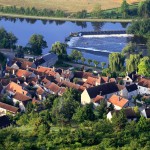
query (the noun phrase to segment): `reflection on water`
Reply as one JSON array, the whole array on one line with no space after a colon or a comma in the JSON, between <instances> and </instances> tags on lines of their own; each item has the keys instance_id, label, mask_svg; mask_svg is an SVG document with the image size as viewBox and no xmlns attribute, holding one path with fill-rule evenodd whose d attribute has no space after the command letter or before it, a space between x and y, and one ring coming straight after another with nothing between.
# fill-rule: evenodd
<instances>
[{"instance_id":1,"label":"reflection on water","mask_svg":"<svg viewBox=\"0 0 150 150\"><path fill-rule=\"evenodd\" d=\"M68 21L64 21L44 20L29 19L17 18L4 17L0 18L0 27L4 27L7 31L14 33L17 37L18 39L18 43L16 44L24 46L28 43L29 38L34 34L40 34L44 36L48 44L48 48L44 49L42 53L47 53L50 49L53 43L57 41L64 42L65 38L72 32L89 31L111 30L125 30L129 24L130 23L116 23L106 22L108 23L102 22L88 22ZM126 44L128 42L127 39L112 39L106 38L101 40L97 39L91 39L86 42L84 38L78 41L77 45L78 47L83 46L86 48L88 47L92 48L87 50L86 49L82 50L84 54L85 58L89 58L97 60L102 59L104 58L107 62L108 57L108 53L107 55L102 52L93 51L92 49L105 50L110 51L108 52L115 51L121 51L121 50ZM72 52L68 49L68 53ZM88 45L86 44L84 43L88 43Z\"/></svg>"}]
</instances>

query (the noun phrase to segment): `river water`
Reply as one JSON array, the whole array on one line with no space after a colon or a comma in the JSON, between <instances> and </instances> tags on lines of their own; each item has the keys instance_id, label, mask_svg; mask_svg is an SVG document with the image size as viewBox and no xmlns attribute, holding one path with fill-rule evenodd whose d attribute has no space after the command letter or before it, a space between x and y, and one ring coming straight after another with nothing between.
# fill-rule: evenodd
<instances>
[{"instance_id":1,"label":"river water","mask_svg":"<svg viewBox=\"0 0 150 150\"><path fill-rule=\"evenodd\" d=\"M126 29L129 25L129 23L122 23L100 22L86 22L64 21L58 21L36 20L32 19L6 18L0 18L0 27L4 27L7 31L14 33L17 37L18 39L18 43L16 44L24 46L28 43L30 36L34 34L39 34L43 35L48 44L48 48L44 49L43 52L44 54L48 52L50 49L53 43L57 41L64 42L66 37L68 37L71 32L90 31L111 30L126 30ZM81 50L85 58L90 58L94 60L103 61L108 62L108 57L109 53L114 52L120 52L125 45L130 41L130 38L124 37L104 37L102 38L86 38L74 39L68 43L71 47L76 47L80 50ZM72 50L72 49L68 48L68 54L70 54Z\"/></svg>"}]
</instances>

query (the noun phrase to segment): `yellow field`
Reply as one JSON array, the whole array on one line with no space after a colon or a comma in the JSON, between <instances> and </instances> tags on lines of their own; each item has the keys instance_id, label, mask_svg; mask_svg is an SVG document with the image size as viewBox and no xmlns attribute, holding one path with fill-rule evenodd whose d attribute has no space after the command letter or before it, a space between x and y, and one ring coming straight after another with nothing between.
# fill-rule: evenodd
<instances>
[{"instance_id":1,"label":"yellow field","mask_svg":"<svg viewBox=\"0 0 150 150\"><path fill-rule=\"evenodd\" d=\"M52 10L57 9L63 10L67 12L75 12L80 11L84 9L88 10L88 12L92 11L95 6L97 5L101 5L101 8L104 9L109 9L119 7L122 1L123 0L0 0L0 5L7 6L13 6L15 5L21 7L19 6L28 7L35 7L39 9L47 8ZM138 2L142 0L126 0L130 3Z\"/></svg>"}]
</instances>

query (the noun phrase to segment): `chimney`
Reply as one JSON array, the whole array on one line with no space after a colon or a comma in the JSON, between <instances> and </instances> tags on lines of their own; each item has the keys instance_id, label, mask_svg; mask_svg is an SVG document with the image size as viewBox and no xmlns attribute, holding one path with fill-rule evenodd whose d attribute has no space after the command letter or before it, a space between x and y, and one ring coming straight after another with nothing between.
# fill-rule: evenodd
<instances>
[{"instance_id":1,"label":"chimney","mask_svg":"<svg viewBox=\"0 0 150 150\"><path fill-rule=\"evenodd\" d=\"M118 95L118 101L122 100L121 99L120 95L119 97Z\"/></svg>"},{"instance_id":2,"label":"chimney","mask_svg":"<svg viewBox=\"0 0 150 150\"><path fill-rule=\"evenodd\" d=\"M15 74L15 70L13 68L12 73L14 76Z\"/></svg>"}]
</instances>

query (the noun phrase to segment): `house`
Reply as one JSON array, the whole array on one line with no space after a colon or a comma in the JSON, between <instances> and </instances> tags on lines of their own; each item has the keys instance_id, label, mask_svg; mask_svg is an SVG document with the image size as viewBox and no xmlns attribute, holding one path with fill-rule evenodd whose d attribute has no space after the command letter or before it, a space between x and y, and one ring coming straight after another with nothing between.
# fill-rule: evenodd
<instances>
[{"instance_id":1,"label":"house","mask_svg":"<svg viewBox=\"0 0 150 150\"><path fill-rule=\"evenodd\" d=\"M50 67L54 65L58 60L58 56L56 54L52 53L48 53L38 58L36 58L36 60L34 62L35 65L38 66Z\"/></svg>"},{"instance_id":2,"label":"house","mask_svg":"<svg viewBox=\"0 0 150 150\"><path fill-rule=\"evenodd\" d=\"M28 92L25 90L23 90L21 86L13 82L10 82L7 86L5 90L11 95L14 95L16 92L21 93L25 95L27 95Z\"/></svg>"},{"instance_id":3,"label":"house","mask_svg":"<svg viewBox=\"0 0 150 150\"><path fill-rule=\"evenodd\" d=\"M0 116L0 128L2 128L10 126L11 122L8 117L9 116L4 115L2 116Z\"/></svg>"},{"instance_id":4,"label":"house","mask_svg":"<svg viewBox=\"0 0 150 150\"><path fill-rule=\"evenodd\" d=\"M138 94L138 88L136 84L129 84L131 85L123 86L122 87L124 87L120 92L120 96L124 97L128 99L132 99L133 96L137 96ZM121 86L121 84L120 86L119 84L120 88Z\"/></svg>"},{"instance_id":5,"label":"house","mask_svg":"<svg viewBox=\"0 0 150 150\"><path fill-rule=\"evenodd\" d=\"M147 109L143 109L141 112L141 115L145 117L146 118L150 118L150 108L145 108Z\"/></svg>"},{"instance_id":6,"label":"house","mask_svg":"<svg viewBox=\"0 0 150 150\"><path fill-rule=\"evenodd\" d=\"M8 113L10 113L14 115L17 114L18 110L18 108L7 104L5 103L0 102L0 116L5 115Z\"/></svg>"},{"instance_id":7,"label":"house","mask_svg":"<svg viewBox=\"0 0 150 150\"><path fill-rule=\"evenodd\" d=\"M101 101L105 100L104 99L104 97L99 95L97 95L92 101L94 105L95 106L99 106Z\"/></svg>"},{"instance_id":8,"label":"house","mask_svg":"<svg viewBox=\"0 0 150 150\"><path fill-rule=\"evenodd\" d=\"M108 105L112 104L113 105L115 110L119 110L128 106L128 100L120 96L113 94L108 100Z\"/></svg>"},{"instance_id":9,"label":"house","mask_svg":"<svg viewBox=\"0 0 150 150\"><path fill-rule=\"evenodd\" d=\"M25 70L19 69L18 71L17 69L16 76L19 77L25 77L23 78L31 77L35 77L35 74L32 72Z\"/></svg>"},{"instance_id":10,"label":"house","mask_svg":"<svg viewBox=\"0 0 150 150\"><path fill-rule=\"evenodd\" d=\"M129 74L127 73L126 77L123 78L123 81L124 85L128 85L132 84L136 81L139 76L139 75L136 74L136 71L133 71L133 72Z\"/></svg>"},{"instance_id":11,"label":"house","mask_svg":"<svg viewBox=\"0 0 150 150\"><path fill-rule=\"evenodd\" d=\"M125 111L124 112L126 117L129 122L133 120L136 121L138 117L134 110L132 109L134 108L127 108L123 110ZM118 115L120 111L121 110L112 110L114 111L110 111L107 115L107 119L111 121L112 118L113 116L115 112L117 116Z\"/></svg>"},{"instance_id":12,"label":"house","mask_svg":"<svg viewBox=\"0 0 150 150\"><path fill-rule=\"evenodd\" d=\"M60 87L54 83L53 82L45 86L47 88L47 92L51 93L52 94L58 94L59 90L60 92Z\"/></svg>"},{"instance_id":13,"label":"house","mask_svg":"<svg viewBox=\"0 0 150 150\"><path fill-rule=\"evenodd\" d=\"M138 90L139 94L143 95L141 94L147 94L148 95L149 94L150 96L150 79L144 78L140 78L138 82Z\"/></svg>"},{"instance_id":14,"label":"house","mask_svg":"<svg viewBox=\"0 0 150 150\"><path fill-rule=\"evenodd\" d=\"M16 92L12 97L13 103L16 104L17 102L21 111L25 112L26 109L25 108L27 104L27 103L32 101L31 97L28 96L18 92Z\"/></svg>"},{"instance_id":15,"label":"house","mask_svg":"<svg viewBox=\"0 0 150 150\"><path fill-rule=\"evenodd\" d=\"M114 82L109 82L111 83L107 83L100 85L88 88L83 91L81 95L81 104L84 105L92 102L93 99L98 95L103 96L105 99L110 97L112 94L120 92L119 91L119 89L116 83Z\"/></svg>"},{"instance_id":16,"label":"house","mask_svg":"<svg viewBox=\"0 0 150 150\"><path fill-rule=\"evenodd\" d=\"M74 78L76 78L85 82L86 82L87 78L89 77L93 77L93 74L89 72L76 71L75 73L74 71Z\"/></svg>"}]
</instances>

